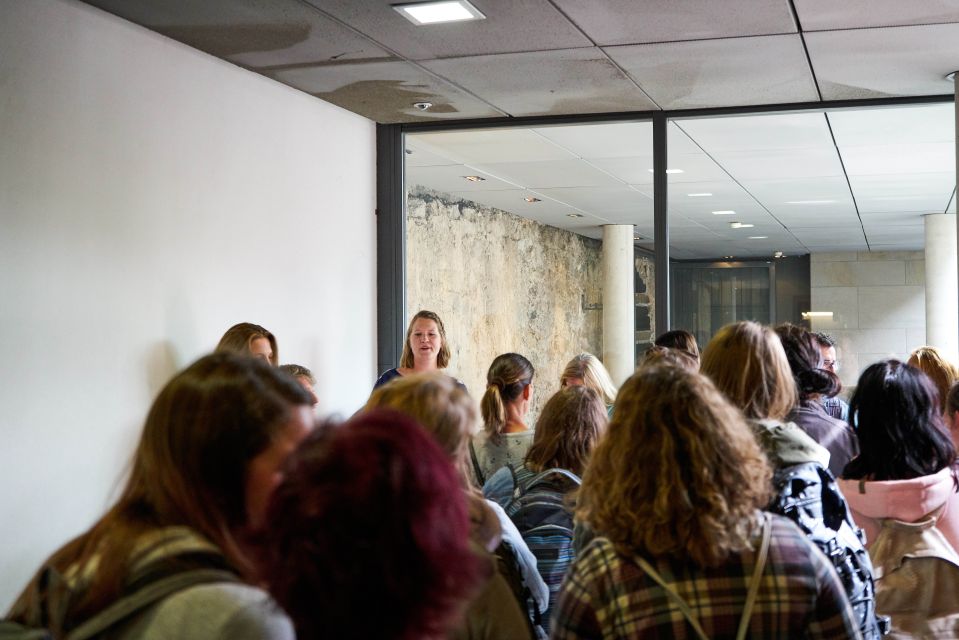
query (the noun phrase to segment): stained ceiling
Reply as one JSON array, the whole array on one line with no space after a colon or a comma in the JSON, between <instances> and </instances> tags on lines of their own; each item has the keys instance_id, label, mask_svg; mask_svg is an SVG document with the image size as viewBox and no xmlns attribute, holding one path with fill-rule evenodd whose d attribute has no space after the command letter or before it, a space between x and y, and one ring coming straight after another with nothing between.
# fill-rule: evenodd
<instances>
[{"instance_id":1,"label":"stained ceiling","mask_svg":"<svg viewBox=\"0 0 959 640\"><path fill-rule=\"evenodd\" d=\"M88 0L89 4L382 123L489 117L680 109L882 97L952 94L952 87L942 77L959 67L959 0L647 0L473 0L486 20L415 27L383 0ZM411 106L416 101L431 101L435 106L424 114Z\"/></svg>"},{"instance_id":2,"label":"stained ceiling","mask_svg":"<svg viewBox=\"0 0 959 640\"><path fill-rule=\"evenodd\" d=\"M415 27L383 0L86 0L96 7L381 123L436 122L476 118L695 109L893 97L952 95L953 85L943 77L959 68L959 0L734 0L472 0L486 20ZM955 211L955 136L952 103L890 109L834 110L670 121L670 167L683 171L668 176L672 256L693 259L729 254L745 257L830 251L919 249L923 243L921 214ZM649 122L427 133L408 136L407 180L596 238L607 223L634 223L642 245L652 237L652 147ZM480 183L465 183L464 174L487 178ZM434 103L426 113L412 106L423 101ZM523 197L540 199L530 207Z\"/></svg>"}]
</instances>

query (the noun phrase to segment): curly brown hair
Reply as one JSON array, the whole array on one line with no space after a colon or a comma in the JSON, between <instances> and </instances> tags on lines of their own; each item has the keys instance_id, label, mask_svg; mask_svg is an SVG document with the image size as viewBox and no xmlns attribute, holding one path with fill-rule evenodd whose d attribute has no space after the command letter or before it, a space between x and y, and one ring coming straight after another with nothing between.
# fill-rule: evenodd
<instances>
[{"instance_id":1,"label":"curly brown hair","mask_svg":"<svg viewBox=\"0 0 959 640\"><path fill-rule=\"evenodd\" d=\"M924 346L916 349L910 354L907 364L917 368L924 372L933 383L937 391L940 409L941 413L946 413L949 391L952 386L959 378L959 369L951 362L937 349L931 346Z\"/></svg>"},{"instance_id":2,"label":"curly brown hair","mask_svg":"<svg viewBox=\"0 0 959 640\"><path fill-rule=\"evenodd\" d=\"M656 557L667 556L704 567L717 566L732 552L746 549L757 522L755 515L771 498L771 468L744 418L704 375L673 366L651 366L640 369L620 389L616 410L607 432L593 453L580 490L577 515L624 551Z\"/></svg>"}]
</instances>

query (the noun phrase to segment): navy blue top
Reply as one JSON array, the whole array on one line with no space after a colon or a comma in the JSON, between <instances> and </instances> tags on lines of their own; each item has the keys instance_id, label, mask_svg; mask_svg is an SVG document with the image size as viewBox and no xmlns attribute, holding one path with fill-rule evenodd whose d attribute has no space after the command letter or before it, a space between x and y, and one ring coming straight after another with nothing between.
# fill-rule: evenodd
<instances>
[{"instance_id":1,"label":"navy blue top","mask_svg":"<svg viewBox=\"0 0 959 640\"><path fill-rule=\"evenodd\" d=\"M396 378L402 377L397 368L393 368L383 373L376 381L373 388L374 390ZM464 383L458 379L454 378L453 379L456 385L466 391L467 389Z\"/></svg>"}]
</instances>

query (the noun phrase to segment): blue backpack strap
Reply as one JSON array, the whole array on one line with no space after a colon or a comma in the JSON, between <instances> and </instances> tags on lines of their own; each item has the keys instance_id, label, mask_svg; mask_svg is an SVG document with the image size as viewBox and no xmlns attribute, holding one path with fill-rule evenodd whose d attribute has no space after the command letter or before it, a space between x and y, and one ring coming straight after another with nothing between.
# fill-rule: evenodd
<instances>
[{"instance_id":1,"label":"blue backpack strap","mask_svg":"<svg viewBox=\"0 0 959 640\"><path fill-rule=\"evenodd\" d=\"M560 468L551 468L543 471L536 475L527 482L523 488L523 492L526 493L539 485L545 483L552 475L559 475L564 477L578 487L581 485L581 479L575 474L568 470Z\"/></svg>"}]
</instances>

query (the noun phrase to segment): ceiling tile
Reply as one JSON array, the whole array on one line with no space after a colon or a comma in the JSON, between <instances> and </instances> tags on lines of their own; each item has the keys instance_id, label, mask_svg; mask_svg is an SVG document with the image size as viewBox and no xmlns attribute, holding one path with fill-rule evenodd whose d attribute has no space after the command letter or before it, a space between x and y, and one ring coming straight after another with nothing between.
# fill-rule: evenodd
<instances>
[{"instance_id":1,"label":"ceiling tile","mask_svg":"<svg viewBox=\"0 0 959 640\"><path fill-rule=\"evenodd\" d=\"M849 176L874 175L888 175L899 176L913 174L950 172L955 177L956 143L950 142L842 147L841 152L844 165Z\"/></svg>"},{"instance_id":2,"label":"ceiling tile","mask_svg":"<svg viewBox=\"0 0 959 640\"><path fill-rule=\"evenodd\" d=\"M591 166L581 159L535 162L509 162L485 163L480 166L483 170L504 180L532 189L566 187L612 187L623 186L622 182L610 175Z\"/></svg>"},{"instance_id":3,"label":"ceiling tile","mask_svg":"<svg viewBox=\"0 0 959 640\"><path fill-rule=\"evenodd\" d=\"M687 133L702 149L711 154L728 151L767 150L812 148L833 148L834 144L824 115L820 112L746 116L702 118L677 120L676 125Z\"/></svg>"},{"instance_id":4,"label":"ceiling tile","mask_svg":"<svg viewBox=\"0 0 959 640\"><path fill-rule=\"evenodd\" d=\"M597 48L583 48L442 59L422 62L424 66L489 102L512 116L640 111L656 109L656 105Z\"/></svg>"},{"instance_id":5,"label":"ceiling tile","mask_svg":"<svg viewBox=\"0 0 959 640\"><path fill-rule=\"evenodd\" d=\"M391 61L385 62L355 63L265 71L265 75L327 101L381 123L391 123L500 116L500 112L465 92L408 62ZM419 111L411 105L420 101L431 101L435 106L428 112Z\"/></svg>"},{"instance_id":6,"label":"ceiling tile","mask_svg":"<svg viewBox=\"0 0 959 640\"><path fill-rule=\"evenodd\" d=\"M734 3L706 2L699 0L645 0L639 7L634 0L554 0L559 7L596 42L601 45L631 44L789 33L797 31L788 0L738 0Z\"/></svg>"},{"instance_id":7,"label":"ceiling tile","mask_svg":"<svg viewBox=\"0 0 959 640\"><path fill-rule=\"evenodd\" d=\"M406 141L406 150L405 161L406 167L420 167L437 166L454 165L461 164L441 154L436 154L417 144L415 136L407 136Z\"/></svg>"},{"instance_id":8,"label":"ceiling tile","mask_svg":"<svg viewBox=\"0 0 959 640\"><path fill-rule=\"evenodd\" d=\"M406 174L406 186L421 185L437 191L448 192L470 192L483 191L514 190L519 186L502 181L477 169L461 165L436 166L420 167L407 165ZM479 182L471 182L464 179L468 175L474 175L485 179Z\"/></svg>"},{"instance_id":9,"label":"ceiling tile","mask_svg":"<svg viewBox=\"0 0 959 640\"><path fill-rule=\"evenodd\" d=\"M575 156L587 159L632 157L637 155L652 156L652 122L625 122L613 123L533 128L533 131L567 150Z\"/></svg>"},{"instance_id":10,"label":"ceiling tile","mask_svg":"<svg viewBox=\"0 0 959 640\"><path fill-rule=\"evenodd\" d=\"M359 31L407 58L419 60L438 58L513 52L588 47L592 44L549 0L511 0L507 2L492 0L472 0L472 4L486 16L485 20L417 26L405 19L387 3L380 0L305 0L323 11L351 25Z\"/></svg>"},{"instance_id":11,"label":"ceiling tile","mask_svg":"<svg viewBox=\"0 0 959 640\"><path fill-rule=\"evenodd\" d=\"M955 107L951 101L939 104L921 105L902 107L855 108L828 112L827 116L840 149L851 146L868 146L941 142L955 142Z\"/></svg>"},{"instance_id":12,"label":"ceiling tile","mask_svg":"<svg viewBox=\"0 0 959 640\"><path fill-rule=\"evenodd\" d=\"M644 45L617 46L605 48L608 54L636 80L646 93L663 109L673 109L812 101L818 98L799 35L781 35Z\"/></svg>"},{"instance_id":13,"label":"ceiling tile","mask_svg":"<svg viewBox=\"0 0 959 640\"><path fill-rule=\"evenodd\" d=\"M862 227L835 227L829 226L828 227L801 229L796 229L792 230L794 236L805 244L823 245L832 241L840 243L856 242L862 241L864 236Z\"/></svg>"},{"instance_id":14,"label":"ceiling tile","mask_svg":"<svg viewBox=\"0 0 959 640\"><path fill-rule=\"evenodd\" d=\"M853 29L871 27L959 22L959 0L922 0L922 2L897 0L844 0L840 3L833 0L794 0L797 13L802 27L805 31L843 29Z\"/></svg>"},{"instance_id":15,"label":"ceiling tile","mask_svg":"<svg viewBox=\"0 0 959 640\"><path fill-rule=\"evenodd\" d=\"M408 134L407 139L416 141L417 145L433 153L453 159L459 163L476 164L499 162L506 160L517 162L528 162L573 159L575 155L527 129L478 129L441 132Z\"/></svg>"},{"instance_id":16,"label":"ceiling tile","mask_svg":"<svg viewBox=\"0 0 959 640\"><path fill-rule=\"evenodd\" d=\"M745 180L742 185L768 210L787 224L812 218L816 219L844 214L855 215L856 210L846 178L841 175L800 179L772 180Z\"/></svg>"},{"instance_id":17,"label":"ceiling tile","mask_svg":"<svg viewBox=\"0 0 959 640\"><path fill-rule=\"evenodd\" d=\"M955 173L946 172L909 175L876 175L850 176L850 180L859 210L864 215L871 212L917 211L924 210L928 213L943 211L948 203L955 185Z\"/></svg>"},{"instance_id":18,"label":"ceiling tile","mask_svg":"<svg viewBox=\"0 0 959 640\"><path fill-rule=\"evenodd\" d=\"M824 99L833 100L899 96L953 94L953 84L944 80L944 76L959 67L959 24L932 25L808 33L805 37L811 61Z\"/></svg>"},{"instance_id":19,"label":"ceiling tile","mask_svg":"<svg viewBox=\"0 0 959 640\"><path fill-rule=\"evenodd\" d=\"M564 204L545 199L532 203L525 202L524 197L538 197L532 191L520 189L505 191L492 191L476 192L464 191L450 192L454 198L475 202L523 217L535 220L541 221L545 218L556 219L564 216L569 213L578 213L575 209L571 208Z\"/></svg>"},{"instance_id":20,"label":"ceiling tile","mask_svg":"<svg viewBox=\"0 0 959 640\"><path fill-rule=\"evenodd\" d=\"M392 58L391 54L371 41L296 0L258 0L254 2L237 2L233 0L162 0L87 0L90 4L205 52L251 68L308 63L313 64L371 58Z\"/></svg>"},{"instance_id":21,"label":"ceiling tile","mask_svg":"<svg viewBox=\"0 0 959 640\"><path fill-rule=\"evenodd\" d=\"M598 216L605 217L612 213L627 213L637 217L649 216L651 221L653 212L653 203L651 199L637 191L624 187L583 187L537 188L537 192Z\"/></svg>"},{"instance_id":22,"label":"ceiling tile","mask_svg":"<svg viewBox=\"0 0 959 640\"><path fill-rule=\"evenodd\" d=\"M843 176L842 167L835 148L816 147L807 149L725 152L714 154L716 161L734 178L742 183L757 181L763 181L836 176Z\"/></svg>"}]
</instances>

